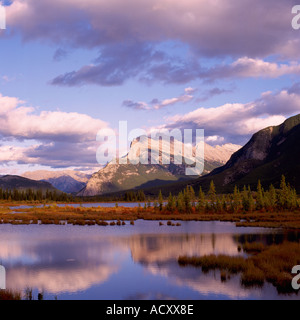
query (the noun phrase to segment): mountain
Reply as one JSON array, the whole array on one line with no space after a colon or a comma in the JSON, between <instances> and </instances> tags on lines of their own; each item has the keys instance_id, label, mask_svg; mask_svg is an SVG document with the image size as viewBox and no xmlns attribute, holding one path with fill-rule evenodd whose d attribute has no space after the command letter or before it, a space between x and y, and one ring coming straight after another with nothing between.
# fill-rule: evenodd
<instances>
[{"instance_id":1,"label":"mountain","mask_svg":"<svg viewBox=\"0 0 300 320\"><path fill-rule=\"evenodd\" d=\"M132 160L139 156L142 161L151 163L151 147L159 154L160 164L133 164L129 163L125 164L114 164L110 162L102 169L92 175L85 188L78 193L79 196L89 196L100 195L132 189L142 189L152 187L161 186L180 181L191 179L191 177L185 175L185 163L181 165L174 164L174 142L171 142L171 157L165 151L166 149L164 144L155 148L153 146L151 138L145 139L138 138L131 143L130 150L126 156L128 160ZM238 150L241 146L229 144L222 146L213 147L204 143L205 154L204 173L208 173L214 169L226 163L234 151ZM183 144L179 142L181 152L177 151L176 155L182 156ZM165 160L172 158L170 164L163 164ZM194 155L198 145L193 150Z\"/></svg>"},{"instance_id":2,"label":"mountain","mask_svg":"<svg viewBox=\"0 0 300 320\"><path fill-rule=\"evenodd\" d=\"M11 175L8 175L0 177L0 188L3 190L11 190L15 189L20 190L32 189L33 191L42 190L44 193L47 190L51 191L55 191L56 190L50 183L43 181L37 181L25 178L20 176Z\"/></svg>"},{"instance_id":3,"label":"mountain","mask_svg":"<svg viewBox=\"0 0 300 320\"><path fill-rule=\"evenodd\" d=\"M87 182L91 176L87 174L77 171L68 170L62 171L53 171L40 170L36 171L30 172L25 172L22 176L30 179L40 181L40 180L45 181L50 183L57 189L67 193L76 193L85 187Z\"/></svg>"},{"instance_id":4,"label":"mountain","mask_svg":"<svg viewBox=\"0 0 300 320\"><path fill-rule=\"evenodd\" d=\"M215 181L216 186L223 190L232 190L234 185L241 187L246 184L256 187L259 178L265 187L268 187L271 183L278 187L282 175L285 175L288 182L300 192L300 165L299 161L300 155L300 115L296 115L288 119L279 126L271 126L260 131L253 135L249 142L242 148L233 154L229 160L225 165L214 170L209 174L192 182L195 187L203 186L206 188L211 180Z\"/></svg>"}]
</instances>

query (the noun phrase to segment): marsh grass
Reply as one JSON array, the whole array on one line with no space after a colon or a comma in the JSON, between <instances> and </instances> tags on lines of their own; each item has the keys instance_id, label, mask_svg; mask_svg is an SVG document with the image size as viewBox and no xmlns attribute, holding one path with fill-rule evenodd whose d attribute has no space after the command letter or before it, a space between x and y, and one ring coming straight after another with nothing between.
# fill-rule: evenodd
<instances>
[{"instance_id":1,"label":"marsh grass","mask_svg":"<svg viewBox=\"0 0 300 320\"><path fill-rule=\"evenodd\" d=\"M250 243L246 242L242 247L244 252L249 253L258 253L263 251L264 249L265 251L265 245L261 243L256 242Z\"/></svg>"},{"instance_id":2,"label":"marsh grass","mask_svg":"<svg viewBox=\"0 0 300 320\"><path fill-rule=\"evenodd\" d=\"M71 224L85 225L82 220L89 221L110 221L114 220L119 221L134 221L139 219L157 221L161 220L172 225L171 220L176 221L217 221L232 222L241 227L258 227L279 228L300 229L300 211L286 212L275 212L269 213L258 211L246 214L240 213L200 213L194 212L188 213L175 211L171 212L164 210L161 211L152 207L141 210L138 208L128 208L120 206L109 208L97 207L89 208L79 207L75 208L70 205L63 207L52 205L40 208L37 207L25 209L15 209L13 215L8 206L0 207L0 224L6 223L17 224L29 224L33 221L39 221L43 224L57 224L58 221L66 221Z\"/></svg>"},{"instance_id":3,"label":"marsh grass","mask_svg":"<svg viewBox=\"0 0 300 320\"><path fill-rule=\"evenodd\" d=\"M239 256L235 257L224 255L210 255L199 257L192 257L182 256L178 258L179 265L183 266L192 265L196 267L201 267L204 273L217 269L221 271L221 281L224 281L226 271L232 274L241 273L241 284L246 287L259 286L263 286L264 282L266 281L274 285L279 293L291 293L296 292L291 285L292 278L291 271L294 265L300 265L300 243L284 242L284 243L277 245L264 246L258 243L247 244L245 249L254 254L247 258Z\"/></svg>"},{"instance_id":4,"label":"marsh grass","mask_svg":"<svg viewBox=\"0 0 300 320\"><path fill-rule=\"evenodd\" d=\"M0 290L0 301L9 300L21 300L21 293L17 292L18 291L6 290Z\"/></svg>"}]
</instances>

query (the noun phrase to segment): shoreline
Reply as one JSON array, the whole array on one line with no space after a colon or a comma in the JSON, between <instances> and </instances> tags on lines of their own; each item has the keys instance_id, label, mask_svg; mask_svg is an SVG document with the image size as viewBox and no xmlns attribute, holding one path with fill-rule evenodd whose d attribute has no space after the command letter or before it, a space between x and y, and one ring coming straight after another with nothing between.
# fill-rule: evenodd
<instances>
[{"instance_id":1,"label":"shoreline","mask_svg":"<svg viewBox=\"0 0 300 320\"><path fill-rule=\"evenodd\" d=\"M263 212L257 211L250 213L237 212L239 213L195 212L188 213L184 212L170 212L165 209L136 207L125 207L121 206L115 207L73 207L69 203L64 206L58 206L56 202L52 204L36 203L33 208L17 209L15 203L10 202L5 205L0 203L0 224L22 224L26 225L31 224L55 224L94 225L105 225L104 221L135 221L140 219L144 220L165 221L216 221L231 222L235 223L237 227L254 227L277 228L300 230L300 210L276 212ZM9 207L14 207L13 212Z\"/></svg>"}]
</instances>

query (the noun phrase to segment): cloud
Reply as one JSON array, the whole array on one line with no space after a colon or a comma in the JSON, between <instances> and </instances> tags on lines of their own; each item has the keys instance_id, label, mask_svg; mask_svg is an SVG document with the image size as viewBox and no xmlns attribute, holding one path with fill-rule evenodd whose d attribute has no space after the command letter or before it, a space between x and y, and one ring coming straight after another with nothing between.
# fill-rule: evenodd
<instances>
[{"instance_id":1,"label":"cloud","mask_svg":"<svg viewBox=\"0 0 300 320\"><path fill-rule=\"evenodd\" d=\"M108 124L100 119L95 119L87 115L74 112L50 111L42 111L38 113L36 108L25 106L25 102L13 97L5 97L0 94L0 135L2 141L9 140L11 146L0 145L0 162L7 163L14 161L20 164L37 164L49 166L56 168L63 168L73 166L93 167L97 166L96 157L96 150L100 144L95 142L97 133L100 129L108 128ZM23 146L18 146L18 141L22 141Z\"/></svg>"},{"instance_id":2,"label":"cloud","mask_svg":"<svg viewBox=\"0 0 300 320\"><path fill-rule=\"evenodd\" d=\"M222 144L224 141L225 140L224 137L219 136L217 135L213 135L215 136L211 136L205 137L205 141L212 144L216 144L217 143Z\"/></svg>"},{"instance_id":3,"label":"cloud","mask_svg":"<svg viewBox=\"0 0 300 320\"><path fill-rule=\"evenodd\" d=\"M25 102L15 98L2 96L0 93L0 135L5 138L30 139L40 140L61 141L78 142L94 140L98 130L108 126L108 124L101 120L93 118L87 115L74 112L50 111L43 111L36 114L36 108L24 106Z\"/></svg>"},{"instance_id":4,"label":"cloud","mask_svg":"<svg viewBox=\"0 0 300 320\"><path fill-rule=\"evenodd\" d=\"M215 87L214 88L204 91L200 97L196 99L196 102L202 102L214 97L220 95L233 92L233 89L223 89Z\"/></svg>"},{"instance_id":5,"label":"cloud","mask_svg":"<svg viewBox=\"0 0 300 320\"><path fill-rule=\"evenodd\" d=\"M66 73L55 78L50 82L54 85L73 86L80 86L88 84L95 84L103 86L112 86L121 85L128 79L136 77L141 74L143 70L147 70L148 66L163 59L164 54L152 48L149 44L132 41L106 46L101 51L101 55L95 60L95 64L86 65L78 70Z\"/></svg>"},{"instance_id":6,"label":"cloud","mask_svg":"<svg viewBox=\"0 0 300 320\"><path fill-rule=\"evenodd\" d=\"M286 63L282 63L268 62L261 59L255 59L247 57L242 57L232 63L228 65L218 65L202 73L201 76L204 79L209 80L213 80L227 78L278 78L285 75L300 74L300 64L296 62Z\"/></svg>"},{"instance_id":7,"label":"cloud","mask_svg":"<svg viewBox=\"0 0 300 320\"><path fill-rule=\"evenodd\" d=\"M79 86L87 84L95 84L103 86L113 86L120 85L132 78L136 78L142 82L150 84L157 81L167 84L184 84L196 80L202 80L206 82L213 82L217 80L224 79L257 78L269 78L273 79L288 75L300 75L300 64L297 62L284 63L263 61L262 59L255 59L247 57L240 58L230 64L218 64L209 68L204 68L194 59L189 58L185 61L172 59L165 54L154 49L147 49L138 45L131 50L128 48L126 54L122 55L120 48L110 53L104 52L100 59L101 63L94 65L83 66L80 70L67 73L54 78L51 83L55 85L74 86ZM224 92L210 92L216 95Z\"/></svg>"},{"instance_id":8,"label":"cloud","mask_svg":"<svg viewBox=\"0 0 300 320\"><path fill-rule=\"evenodd\" d=\"M59 61L63 60L64 59L68 56L68 51L67 51L63 49L60 48L56 50L53 56L53 60L58 62Z\"/></svg>"},{"instance_id":9,"label":"cloud","mask_svg":"<svg viewBox=\"0 0 300 320\"><path fill-rule=\"evenodd\" d=\"M132 78L147 82L158 81L169 83L184 84L196 79L212 80L231 77L269 77L273 78L287 74L299 74L299 65L271 63L266 61L267 57L276 55L282 59L297 59L300 48L300 40L297 33L291 27L291 9L297 0L242 0L216 0L211 2L194 0L172 2L168 0L151 0L147 1L133 0L114 0L109 2L90 0L83 1L77 0L15 0L7 9L7 20L12 33L19 32L25 41L42 40L61 47L73 49L80 48L99 50L99 57L91 64L89 60L81 67L57 76L52 81L53 85L76 86L91 84L106 86L117 86ZM229 57L233 62L228 65L217 65L207 68L200 64L202 56L210 59ZM188 55L164 49L162 45L167 43L176 43L187 49ZM59 48L55 56L60 59L62 53Z\"/></svg>"},{"instance_id":10,"label":"cloud","mask_svg":"<svg viewBox=\"0 0 300 320\"><path fill-rule=\"evenodd\" d=\"M193 93L196 92L196 89L190 87L185 89L185 93L177 97L166 99L162 101L161 101L157 99L152 99L151 103L141 102L135 102L131 100L125 100L122 105L126 107L138 110L158 110L166 107L172 105L179 103L186 103L194 99Z\"/></svg>"},{"instance_id":11,"label":"cloud","mask_svg":"<svg viewBox=\"0 0 300 320\"><path fill-rule=\"evenodd\" d=\"M278 52L286 45L299 47L299 43L295 43L298 37L291 27L291 8L297 2L293 0L266 0L262 2L258 0L216 0L212 2L193 0L171 2L167 0L151 0L144 2L137 0L116 0L107 2L91 0L82 1L78 0L39 0L14 0L11 6L7 8L7 19L11 27L20 31L25 39L45 39L57 43L69 43L74 46L91 48L113 43L121 42L125 39L135 39L139 41L155 42L167 39L178 40L191 46L193 50L207 56L232 55L249 55L254 56L271 54Z\"/></svg>"},{"instance_id":12,"label":"cloud","mask_svg":"<svg viewBox=\"0 0 300 320\"><path fill-rule=\"evenodd\" d=\"M191 112L182 115L178 114L167 119L167 124L163 126L167 128L192 129L200 128L205 130L205 135L211 139L216 139L220 137L224 137L224 141L239 144L244 144L250 137L254 133L266 127L280 124L288 117L294 114L298 114L300 110L300 92L295 92L296 88L300 88L300 84L295 84L290 91L286 89L276 92L266 92L262 94L260 98L252 102L246 103L229 103L213 108L207 108L201 107Z\"/></svg>"}]
</instances>

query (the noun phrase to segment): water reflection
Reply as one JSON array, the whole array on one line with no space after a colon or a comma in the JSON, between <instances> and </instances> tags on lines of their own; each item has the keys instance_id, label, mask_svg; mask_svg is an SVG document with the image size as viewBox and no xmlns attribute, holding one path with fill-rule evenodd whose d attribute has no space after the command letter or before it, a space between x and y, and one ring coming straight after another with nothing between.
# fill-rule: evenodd
<instances>
[{"instance_id":1,"label":"water reflection","mask_svg":"<svg viewBox=\"0 0 300 320\"><path fill-rule=\"evenodd\" d=\"M247 241L261 241L269 244L281 242L287 238L300 239L297 233L283 233L273 230L255 228L247 229L247 233L241 233L244 229L238 229L232 224L205 222L183 222L180 228L165 227L161 229L156 222L138 221L134 227L128 225L123 228L94 226L87 227L73 226L40 226L36 225L22 226L0 225L0 261L7 269L7 288L24 291L28 287L40 292L46 292L45 297L50 299L55 295L62 299L168 299L200 299L213 298L217 299L244 298L278 298L276 289L267 284L261 289L246 289L240 286L239 276L235 276L226 282L221 282L219 271L203 274L200 269L191 267L181 268L176 261L180 255L193 255L218 254L239 255L244 253L238 251L238 245Z\"/></svg>"}]
</instances>

